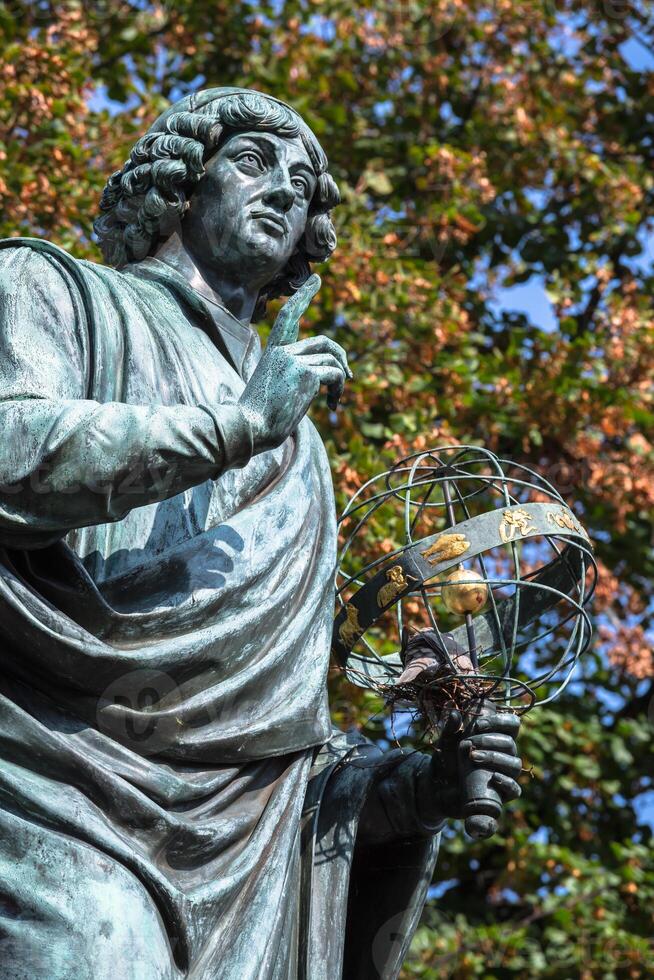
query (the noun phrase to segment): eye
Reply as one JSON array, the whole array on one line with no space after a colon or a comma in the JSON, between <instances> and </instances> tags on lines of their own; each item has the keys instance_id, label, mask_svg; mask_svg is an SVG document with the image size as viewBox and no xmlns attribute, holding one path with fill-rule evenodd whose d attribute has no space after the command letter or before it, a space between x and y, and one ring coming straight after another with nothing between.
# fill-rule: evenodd
<instances>
[{"instance_id":1,"label":"eye","mask_svg":"<svg viewBox=\"0 0 654 980\"><path fill-rule=\"evenodd\" d=\"M259 172L263 172L265 169L263 158L255 151L251 150L247 150L238 154L236 158L237 162L246 164L246 166L251 167Z\"/></svg>"},{"instance_id":2,"label":"eye","mask_svg":"<svg viewBox=\"0 0 654 980\"><path fill-rule=\"evenodd\" d=\"M309 190L309 184L304 178L300 176L293 177L292 183L293 187L305 196L308 196Z\"/></svg>"}]
</instances>

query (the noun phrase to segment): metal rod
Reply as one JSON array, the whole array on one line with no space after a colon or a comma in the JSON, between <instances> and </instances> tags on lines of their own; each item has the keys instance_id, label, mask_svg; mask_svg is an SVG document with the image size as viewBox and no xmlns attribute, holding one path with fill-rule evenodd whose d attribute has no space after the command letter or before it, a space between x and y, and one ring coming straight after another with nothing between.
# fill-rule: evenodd
<instances>
[{"instance_id":1,"label":"metal rod","mask_svg":"<svg viewBox=\"0 0 654 980\"><path fill-rule=\"evenodd\" d=\"M478 662L476 646L476 638L472 614L468 612L465 615L465 623L468 641L470 657L474 670L478 671ZM443 492L446 509L450 526L454 526L456 523L455 513L450 490L449 481L445 480L443 483Z\"/></svg>"}]
</instances>

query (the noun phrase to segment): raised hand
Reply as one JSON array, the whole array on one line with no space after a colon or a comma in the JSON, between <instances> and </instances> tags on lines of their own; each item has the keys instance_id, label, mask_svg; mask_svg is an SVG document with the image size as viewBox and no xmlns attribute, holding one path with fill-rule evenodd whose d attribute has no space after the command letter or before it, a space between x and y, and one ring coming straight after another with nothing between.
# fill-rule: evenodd
<instances>
[{"instance_id":1,"label":"raised hand","mask_svg":"<svg viewBox=\"0 0 654 980\"><path fill-rule=\"evenodd\" d=\"M345 351L334 341L322 335L301 341L297 340L301 318L321 285L320 277L313 274L286 303L281 310L271 331L266 348L239 401L239 406L251 429L254 453L277 447L295 430L323 385L327 386L329 407L335 409L342 394L346 377L352 378Z\"/></svg>"}]
</instances>

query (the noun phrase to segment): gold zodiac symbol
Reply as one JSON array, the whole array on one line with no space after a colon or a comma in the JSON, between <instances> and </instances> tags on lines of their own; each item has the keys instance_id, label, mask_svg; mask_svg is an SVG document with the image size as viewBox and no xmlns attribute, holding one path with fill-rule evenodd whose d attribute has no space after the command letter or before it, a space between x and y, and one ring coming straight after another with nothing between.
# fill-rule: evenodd
<instances>
[{"instance_id":1,"label":"gold zodiac symbol","mask_svg":"<svg viewBox=\"0 0 654 980\"><path fill-rule=\"evenodd\" d=\"M442 534L431 546L421 553L424 558L428 560L431 565L436 565L444 561L452 559L460 556L470 548L470 543L467 539L464 534L458 533Z\"/></svg>"},{"instance_id":2,"label":"gold zodiac symbol","mask_svg":"<svg viewBox=\"0 0 654 980\"><path fill-rule=\"evenodd\" d=\"M515 511L505 510L499 529L501 538L504 543L508 543L514 540L518 532L523 536L537 531L537 528L531 523L533 519L529 512L523 509L519 509Z\"/></svg>"},{"instance_id":3,"label":"gold zodiac symbol","mask_svg":"<svg viewBox=\"0 0 654 980\"><path fill-rule=\"evenodd\" d=\"M408 588L409 584L400 565L397 565L387 570L386 575L388 583L382 586L379 591L377 597L377 604L381 609L390 603L406 589Z\"/></svg>"},{"instance_id":4,"label":"gold zodiac symbol","mask_svg":"<svg viewBox=\"0 0 654 980\"><path fill-rule=\"evenodd\" d=\"M551 511L547 513L546 518L549 523L557 526L562 529L567 529L575 532L587 538L588 536L585 530L574 517L574 516L567 511L562 509L557 513Z\"/></svg>"},{"instance_id":5,"label":"gold zodiac symbol","mask_svg":"<svg viewBox=\"0 0 654 980\"><path fill-rule=\"evenodd\" d=\"M346 619L339 628L339 639L343 646L351 649L364 631L360 624L358 618L358 611L356 607L350 603L345 604Z\"/></svg>"}]
</instances>

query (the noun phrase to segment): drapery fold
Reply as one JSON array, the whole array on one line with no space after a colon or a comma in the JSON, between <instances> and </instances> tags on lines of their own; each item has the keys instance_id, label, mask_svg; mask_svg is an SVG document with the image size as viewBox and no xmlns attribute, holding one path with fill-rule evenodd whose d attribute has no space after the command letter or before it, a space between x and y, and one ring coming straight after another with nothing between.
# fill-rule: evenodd
<instances>
[{"instance_id":1,"label":"drapery fold","mask_svg":"<svg viewBox=\"0 0 654 980\"><path fill-rule=\"evenodd\" d=\"M339 939L321 966L305 952L318 947L318 933L306 916L309 893L314 916L330 896L341 895L340 931L347 932L347 898L358 820L374 780L371 769L352 770L348 808L337 807L342 779L334 759L325 769L318 749L331 745L338 759L352 750L332 736L326 692L332 614L336 532L329 466L320 439L307 418L281 448L255 457L241 469L224 469L220 434L261 353L257 337L222 308L205 302L155 259L121 272L79 261L73 268L31 245L0 249L0 293L11 282L10 299L0 304L0 410L5 420L0 496L0 882L0 979L165 980L181 977L202 980L318 980L341 975L345 944ZM119 464L120 431L105 439L80 418L70 422L85 452L75 488L67 485L66 439L47 442L46 478L11 507L11 493L32 477L39 440L31 427L60 417L62 403L76 400L138 408L130 414L131 473L120 491L131 507L71 530L70 513L105 513L107 457ZM301 814L319 781L322 788L317 813L347 829L353 839L346 857L313 880L319 819L308 836ZM154 476L138 446L151 443L159 414L175 420L159 437L158 458L172 462L182 493L174 482L152 494ZM209 406L218 423L202 435L213 470L199 484L192 445L201 406ZM431 856L410 874L422 883ZM80 277L94 306L82 310ZM20 401L28 359L30 399ZM419 883L411 909L418 908L425 888Z\"/></svg>"}]
</instances>

